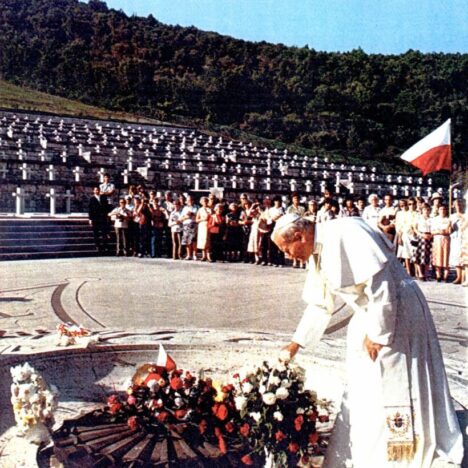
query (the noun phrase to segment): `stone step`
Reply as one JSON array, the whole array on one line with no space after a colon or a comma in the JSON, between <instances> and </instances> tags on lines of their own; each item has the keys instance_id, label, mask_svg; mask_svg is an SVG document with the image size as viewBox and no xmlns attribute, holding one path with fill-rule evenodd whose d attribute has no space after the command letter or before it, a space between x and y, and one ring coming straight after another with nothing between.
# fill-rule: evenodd
<instances>
[{"instance_id":1,"label":"stone step","mask_svg":"<svg viewBox=\"0 0 468 468\"><path fill-rule=\"evenodd\" d=\"M37 242L36 245L25 245L19 244L7 246L3 245L0 245L0 253L12 253L35 252L49 252L59 253L69 251L71 250L76 251L96 251L95 245L93 241L89 242L85 242L66 244L61 243L59 244L49 243L48 240L45 242Z\"/></svg>"},{"instance_id":2,"label":"stone step","mask_svg":"<svg viewBox=\"0 0 468 468\"><path fill-rule=\"evenodd\" d=\"M95 248L94 250L85 250L77 251L72 250L60 252L40 252L34 251L26 252L4 253L0 253L0 261L19 260L45 259L56 258L63 258L86 257L94 257L99 255Z\"/></svg>"},{"instance_id":3,"label":"stone step","mask_svg":"<svg viewBox=\"0 0 468 468\"><path fill-rule=\"evenodd\" d=\"M92 233L87 233L77 236L61 236L60 233L53 233L53 236L43 236L46 238L42 240L41 236L18 236L14 233L15 237L3 238L0 234L0 247L14 246L35 245L46 240L47 244L52 245L67 245L83 243L94 243L94 238Z\"/></svg>"},{"instance_id":4,"label":"stone step","mask_svg":"<svg viewBox=\"0 0 468 468\"><path fill-rule=\"evenodd\" d=\"M65 225L58 226L48 225L39 225L35 226L33 225L21 226L22 225L14 226L0 226L0 234L5 234L15 232L24 233L28 233L32 232L37 233L43 233L70 232L85 232L92 229L89 224L83 224L81 225L73 225L69 226Z\"/></svg>"}]
</instances>

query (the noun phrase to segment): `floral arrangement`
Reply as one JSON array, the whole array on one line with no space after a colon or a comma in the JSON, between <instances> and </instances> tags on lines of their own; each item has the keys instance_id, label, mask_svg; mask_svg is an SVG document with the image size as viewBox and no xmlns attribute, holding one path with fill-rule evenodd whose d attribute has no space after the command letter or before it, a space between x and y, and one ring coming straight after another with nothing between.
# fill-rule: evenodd
<instances>
[{"instance_id":1,"label":"floral arrangement","mask_svg":"<svg viewBox=\"0 0 468 468\"><path fill-rule=\"evenodd\" d=\"M291 362L279 361L273 365L265 361L262 366L257 366L234 375L236 382L234 386L236 408L239 412L242 421L241 432L251 450L250 454L244 456L243 462L248 465L256 464L258 458L272 466L285 466L310 465L312 458L323 454L326 447L326 441L317 431L317 423L328 422L331 403L325 400L318 401L315 393L304 389L305 371Z\"/></svg>"},{"instance_id":2,"label":"floral arrangement","mask_svg":"<svg viewBox=\"0 0 468 468\"><path fill-rule=\"evenodd\" d=\"M54 418L53 413L57 406L58 391L53 385L49 388L42 376L28 363L14 367L10 370L13 382L11 386L11 401L17 426L21 434L25 434L32 429L45 426L50 427L54 422ZM41 436L39 442L44 438Z\"/></svg>"},{"instance_id":3,"label":"floral arrangement","mask_svg":"<svg viewBox=\"0 0 468 468\"><path fill-rule=\"evenodd\" d=\"M125 423L132 429L161 434L179 433L196 446L201 446L205 441L217 446L221 454L235 454L239 464L261 466L265 464L281 466L311 465L310 460L323 454L326 447L325 439L317 432L317 425L328 421L331 402L317 400L315 393L304 389L304 370L290 362L278 362L272 365L265 361L261 366L244 369L234 376L234 382L224 386L209 379L197 378L189 372L178 369L171 370L154 364L147 364L141 367L127 386L124 394L112 394L107 401L106 412L110 422Z\"/></svg>"},{"instance_id":4,"label":"floral arrangement","mask_svg":"<svg viewBox=\"0 0 468 468\"><path fill-rule=\"evenodd\" d=\"M106 410L111 422L126 422L132 430L142 429L148 432L156 432L160 434L168 434L175 431L190 440L196 445L201 445L206 441L218 447L221 454L226 454L229 446L236 444L239 438L236 431L238 414L235 405L232 385L222 386L209 379L197 378L188 371L177 369L171 370L155 365L145 365L147 372L146 378L141 371L137 372L138 378L132 378L124 395L113 394L107 400Z\"/></svg>"},{"instance_id":5,"label":"floral arrangement","mask_svg":"<svg viewBox=\"0 0 468 468\"><path fill-rule=\"evenodd\" d=\"M57 330L59 338L58 344L61 346L65 346L72 345L76 344L77 338L81 338L86 337L90 335L90 331L84 327L69 323L62 323L57 326Z\"/></svg>"}]
</instances>

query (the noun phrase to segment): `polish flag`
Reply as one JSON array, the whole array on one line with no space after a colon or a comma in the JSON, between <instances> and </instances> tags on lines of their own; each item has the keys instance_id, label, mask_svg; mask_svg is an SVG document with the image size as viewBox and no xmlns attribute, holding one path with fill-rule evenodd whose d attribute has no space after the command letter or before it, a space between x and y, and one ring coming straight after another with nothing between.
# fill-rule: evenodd
<instances>
[{"instance_id":1,"label":"polish flag","mask_svg":"<svg viewBox=\"0 0 468 468\"><path fill-rule=\"evenodd\" d=\"M176 364L174 360L168 355L163 346L163 345L160 344L158 357L157 360L156 365L162 367L166 368L168 372L170 372L176 369Z\"/></svg>"},{"instance_id":2,"label":"polish flag","mask_svg":"<svg viewBox=\"0 0 468 468\"><path fill-rule=\"evenodd\" d=\"M451 148L450 127L451 121L449 118L446 122L414 145L403 154L400 158L420 169L423 175L445 169L451 172Z\"/></svg>"}]
</instances>

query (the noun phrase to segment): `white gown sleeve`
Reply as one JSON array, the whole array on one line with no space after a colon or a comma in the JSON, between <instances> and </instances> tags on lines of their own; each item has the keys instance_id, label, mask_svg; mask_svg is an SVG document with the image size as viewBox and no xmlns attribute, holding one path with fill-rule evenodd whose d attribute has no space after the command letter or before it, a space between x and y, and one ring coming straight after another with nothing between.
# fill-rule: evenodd
<instances>
[{"instance_id":1,"label":"white gown sleeve","mask_svg":"<svg viewBox=\"0 0 468 468\"><path fill-rule=\"evenodd\" d=\"M323 335L330 321L331 317L326 308L318 306L314 304L309 304L305 310L302 318L298 325L295 333L294 333L292 341L298 344L302 347L312 348L312 349L316 347Z\"/></svg>"},{"instance_id":2,"label":"white gown sleeve","mask_svg":"<svg viewBox=\"0 0 468 468\"><path fill-rule=\"evenodd\" d=\"M366 282L366 286L364 291L368 299L367 312L366 310L367 320L367 335L370 340L376 343L386 346L390 345L393 341L394 337L395 325L397 310L397 305L396 288L388 266L387 266Z\"/></svg>"}]
</instances>

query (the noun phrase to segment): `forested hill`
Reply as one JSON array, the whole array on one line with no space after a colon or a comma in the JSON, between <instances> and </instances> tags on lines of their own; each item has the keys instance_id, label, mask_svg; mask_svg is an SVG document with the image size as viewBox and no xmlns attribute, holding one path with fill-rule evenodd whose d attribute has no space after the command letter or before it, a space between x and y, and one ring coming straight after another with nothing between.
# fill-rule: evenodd
<instances>
[{"instance_id":1,"label":"forested hill","mask_svg":"<svg viewBox=\"0 0 468 468\"><path fill-rule=\"evenodd\" d=\"M412 51L397 56L369 55L360 50L344 53L323 53L312 49L248 42L191 28L173 27L162 24L154 18L128 17L123 12L108 9L105 3L94 0L84 4L74 0L0 0L0 77L12 82L105 108L136 113L166 121L191 123L203 127L215 124L337 155L387 161L394 159L424 135L451 117L453 122L454 159L459 162L466 161L468 153L468 117L467 112L468 54L424 54Z\"/></svg>"}]
</instances>

